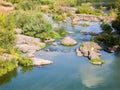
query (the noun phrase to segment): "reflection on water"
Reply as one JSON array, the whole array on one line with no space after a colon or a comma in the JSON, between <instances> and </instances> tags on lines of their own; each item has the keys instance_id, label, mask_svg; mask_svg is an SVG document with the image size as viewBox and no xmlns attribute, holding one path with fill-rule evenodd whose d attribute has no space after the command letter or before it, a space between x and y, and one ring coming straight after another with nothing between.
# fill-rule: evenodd
<instances>
[{"instance_id":1,"label":"reflection on water","mask_svg":"<svg viewBox=\"0 0 120 90\"><path fill-rule=\"evenodd\" d=\"M12 78L17 76L17 70L16 69L12 71L5 75L1 77L0 78L0 86L5 84L9 82L11 82Z\"/></svg>"},{"instance_id":2,"label":"reflection on water","mask_svg":"<svg viewBox=\"0 0 120 90\"><path fill-rule=\"evenodd\" d=\"M22 67L21 69L22 73L31 72L32 72L33 68L32 66L28 67Z\"/></svg>"},{"instance_id":3,"label":"reflection on water","mask_svg":"<svg viewBox=\"0 0 120 90\"><path fill-rule=\"evenodd\" d=\"M86 87L91 88L92 88L96 87L105 82L104 80L105 80L103 76L101 75L100 77L99 72L97 72L99 69L97 71L97 67L90 67L89 69L84 67L85 68L81 68L80 71L81 78L82 82Z\"/></svg>"}]
</instances>

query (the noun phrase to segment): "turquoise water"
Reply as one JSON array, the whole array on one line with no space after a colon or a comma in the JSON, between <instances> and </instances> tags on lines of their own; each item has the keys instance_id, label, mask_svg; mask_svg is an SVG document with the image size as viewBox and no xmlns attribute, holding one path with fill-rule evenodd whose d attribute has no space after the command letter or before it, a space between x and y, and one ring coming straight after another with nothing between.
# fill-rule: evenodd
<instances>
[{"instance_id":1,"label":"turquoise water","mask_svg":"<svg viewBox=\"0 0 120 90\"><path fill-rule=\"evenodd\" d=\"M44 50L39 51L34 55L37 57L38 57L54 61L54 64L49 65L40 67L36 67L22 68L20 67L7 75L1 78L0 79L0 90L120 90L120 54L108 53L102 50L101 53L102 53L102 57L101 58L105 60L105 64L100 66L93 65L89 63L89 60L85 57L80 57L76 56L75 50L82 42L89 41L89 40L91 36L89 35L82 35L80 32L80 30L94 31L98 33L101 32L100 23L101 22L90 22L90 26L88 27L82 27L78 25L77 25L73 28L69 22L68 23L63 25L66 27L67 31L71 31L75 33L66 35L69 36L77 40L78 44L76 46L68 47L67 47L60 45L60 40L58 40L56 41L58 45L56 46L49 45L45 48L50 49L50 52L48 52Z\"/></svg>"}]
</instances>

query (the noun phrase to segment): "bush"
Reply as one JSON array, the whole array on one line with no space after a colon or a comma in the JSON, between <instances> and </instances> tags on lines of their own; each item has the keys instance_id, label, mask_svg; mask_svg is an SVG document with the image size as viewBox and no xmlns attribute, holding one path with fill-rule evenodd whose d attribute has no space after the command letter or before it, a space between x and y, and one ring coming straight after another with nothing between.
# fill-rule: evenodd
<instances>
[{"instance_id":1,"label":"bush","mask_svg":"<svg viewBox=\"0 0 120 90\"><path fill-rule=\"evenodd\" d=\"M38 0L38 2L44 5L53 5L55 2L55 0Z\"/></svg>"},{"instance_id":2,"label":"bush","mask_svg":"<svg viewBox=\"0 0 120 90\"><path fill-rule=\"evenodd\" d=\"M112 26L111 28L110 24L106 23L102 23L101 26L101 27L103 31L103 32L110 33L113 31Z\"/></svg>"},{"instance_id":3,"label":"bush","mask_svg":"<svg viewBox=\"0 0 120 90\"><path fill-rule=\"evenodd\" d=\"M67 15L66 13L58 14L60 13L57 13L53 14L53 19L57 21L61 21L66 19Z\"/></svg>"},{"instance_id":4,"label":"bush","mask_svg":"<svg viewBox=\"0 0 120 90\"><path fill-rule=\"evenodd\" d=\"M118 32L120 35L120 14L119 14L116 19L116 20L112 22L113 29L114 27Z\"/></svg>"},{"instance_id":5,"label":"bush","mask_svg":"<svg viewBox=\"0 0 120 90\"><path fill-rule=\"evenodd\" d=\"M67 32L66 31L64 27L59 27L61 28L55 28L55 31L61 36L65 36Z\"/></svg>"},{"instance_id":6,"label":"bush","mask_svg":"<svg viewBox=\"0 0 120 90\"><path fill-rule=\"evenodd\" d=\"M24 1L22 2L21 2L17 5L16 5L15 9L20 10L18 9L27 10L35 10L36 7L38 7L37 4L31 1Z\"/></svg>"},{"instance_id":7,"label":"bush","mask_svg":"<svg viewBox=\"0 0 120 90\"><path fill-rule=\"evenodd\" d=\"M3 48L7 49L8 48L13 47L13 46L15 39L15 35L14 26L15 28L14 17L12 15L6 14L8 15L0 14L0 47Z\"/></svg>"},{"instance_id":8,"label":"bush","mask_svg":"<svg viewBox=\"0 0 120 90\"><path fill-rule=\"evenodd\" d=\"M24 67L28 66L31 66L32 64L32 60L30 58L26 57L20 57L18 60L18 64L22 66L26 66Z\"/></svg>"},{"instance_id":9,"label":"bush","mask_svg":"<svg viewBox=\"0 0 120 90\"><path fill-rule=\"evenodd\" d=\"M13 3L18 3L23 1L25 0L5 0L5 1Z\"/></svg>"},{"instance_id":10,"label":"bush","mask_svg":"<svg viewBox=\"0 0 120 90\"><path fill-rule=\"evenodd\" d=\"M105 46L109 46L120 45L120 37L115 35L114 33L109 33L111 34L107 33L102 33L98 35L95 39L95 41L100 42L102 42Z\"/></svg>"},{"instance_id":11,"label":"bush","mask_svg":"<svg viewBox=\"0 0 120 90\"><path fill-rule=\"evenodd\" d=\"M0 60L0 76L2 76L7 73L13 70L17 67L17 62L14 60Z\"/></svg>"},{"instance_id":12,"label":"bush","mask_svg":"<svg viewBox=\"0 0 120 90\"><path fill-rule=\"evenodd\" d=\"M103 15L103 11L93 8L92 4L90 3L87 3L83 4L80 6L78 8L76 12L76 13L83 14L90 14L99 15Z\"/></svg>"}]
</instances>

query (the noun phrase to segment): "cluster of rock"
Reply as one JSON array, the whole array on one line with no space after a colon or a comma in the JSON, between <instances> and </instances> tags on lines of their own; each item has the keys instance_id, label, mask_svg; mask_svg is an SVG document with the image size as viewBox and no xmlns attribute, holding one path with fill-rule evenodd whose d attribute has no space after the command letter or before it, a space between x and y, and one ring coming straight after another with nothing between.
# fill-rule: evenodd
<instances>
[{"instance_id":1,"label":"cluster of rock","mask_svg":"<svg viewBox=\"0 0 120 90\"><path fill-rule=\"evenodd\" d=\"M82 33L84 35L89 35L96 36L97 34L97 33L93 31L89 32L88 32L85 30L81 30L80 33Z\"/></svg>"},{"instance_id":2,"label":"cluster of rock","mask_svg":"<svg viewBox=\"0 0 120 90\"><path fill-rule=\"evenodd\" d=\"M81 20L88 21L92 21L96 22L100 21L111 22L116 19L114 17L104 16L99 16L86 14L76 14L75 18L72 20L73 24L79 24L77 23Z\"/></svg>"},{"instance_id":3,"label":"cluster of rock","mask_svg":"<svg viewBox=\"0 0 120 90\"><path fill-rule=\"evenodd\" d=\"M42 59L38 58L35 58L34 55L35 52L43 48L43 46L44 48L46 44L42 42L41 42L39 38L29 37L31 36L26 36L21 34L21 30L20 29L16 29L16 34L17 32L16 37L16 45L23 53L27 54L27 56L31 58L33 63L33 65L38 65L36 66L41 65L39 66L44 65L45 65L53 63L52 61Z\"/></svg>"},{"instance_id":4,"label":"cluster of rock","mask_svg":"<svg viewBox=\"0 0 120 90\"><path fill-rule=\"evenodd\" d=\"M76 43L78 42L73 39L69 37L65 37L61 40L61 44L67 46L72 46L78 44Z\"/></svg>"},{"instance_id":5,"label":"cluster of rock","mask_svg":"<svg viewBox=\"0 0 120 90\"><path fill-rule=\"evenodd\" d=\"M108 47L104 49L106 51L110 53L111 53L115 52L120 51L120 46L118 45L116 45L112 47Z\"/></svg>"},{"instance_id":6,"label":"cluster of rock","mask_svg":"<svg viewBox=\"0 0 120 90\"><path fill-rule=\"evenodd\" d=\"M78 56L84 56L89 58L90 60L98 58L96 59L100 59L101 54L100 53L101 48L97 43L93 42L84 42L84 43L80 45L80 47L76 49L76 52ZM92 63L94 64L102 64L102 62L96 62L98 61L94 62Z\"/></svg>"},{"instance_id":7,"label":"cluster of rock","mask_svg":"<svg viewBox=\"0 0 120 90\"><path fill-rule=\"evenodd\" d=\"M4 1L0 1L0 12L3 13L7 13L15 9L14 8L14 7L12 3L9 3Z\"/></svg>"}]
</instances>

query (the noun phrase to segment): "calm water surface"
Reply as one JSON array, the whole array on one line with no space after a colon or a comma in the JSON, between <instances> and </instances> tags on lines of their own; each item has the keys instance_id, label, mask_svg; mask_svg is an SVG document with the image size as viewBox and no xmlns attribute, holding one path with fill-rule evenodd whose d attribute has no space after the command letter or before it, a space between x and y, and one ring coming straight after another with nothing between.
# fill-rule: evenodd
<instances>
[{"instance_id":1,"label":"calm water surface","mask_svg":"<svg viewBox=\"0 0 120 90\"><path fill-rule=\"evenodd\" d=\"M120 55L118 54L112 54L102 51L101 50L102 55L102 59L106 60L105 61L105 64L100 66L92 65L90 64L88 59L84 57L80 57L76 56L75 50L82 42L89 41L89 40L91 36L87 35L82 35L80 32L80 30L94 31L98 33L99 32L101 32L100 23L101 22L91 22L89 27L82 27L78 25L77 25L73 28L69 22L68 23L63 25L66 27L67 31L71 31L75 33L66 35L69 36L73 38L78 41L78 44L76 46L68 47L67 47L60 45L60 40L58 40L56 41L58 45L56 46L48 45L46 48L50 49L50 52L48 52L44 50L42 50L36 53L35 56L38 57L54 61L54 64L48 65L49 66L36 67L22 68L20 67L16 70L1 78L0 79L0 90L120 90Z\"/></svg>"}]
</instances>

